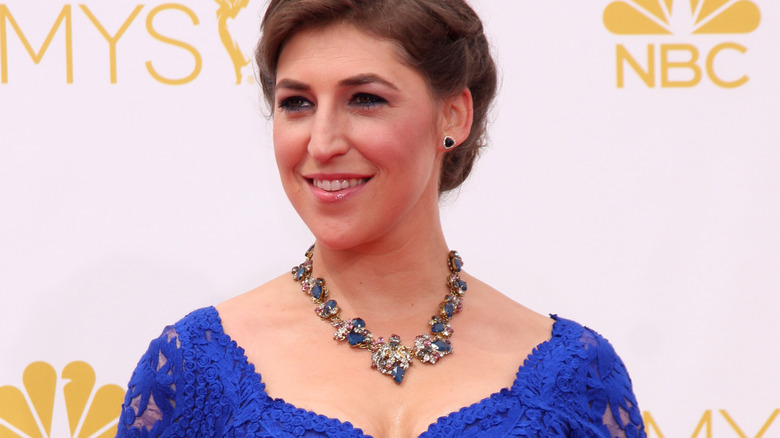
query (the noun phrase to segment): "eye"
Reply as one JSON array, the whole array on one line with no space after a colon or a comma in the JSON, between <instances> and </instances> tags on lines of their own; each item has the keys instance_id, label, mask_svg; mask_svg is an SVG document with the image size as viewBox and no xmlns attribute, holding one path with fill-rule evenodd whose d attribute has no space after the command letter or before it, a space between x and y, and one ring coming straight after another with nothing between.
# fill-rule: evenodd
<instances>
[{"instance_id":1,"label":"eye","mask_svg":"<svg viewBox=\"0 0 780 438\"><path fill-rule=\"evenodd\" d=\"M312 106L314 105L308 100L302 97L298 96L292 96L281 100L278 106L284 111L289 111L291 112L300 111Z\"/></svg>"},{"instance_id":2,"label":"eye","mask_svg":"<svg viewBox=\"0 0 780 438\"><path fill-rule=\"evenodd\" d=\"M357 93L352 97L351 104L356 105L362 107L369 108L386 103L387 101L383 98L372 94L362 93Z\"/></svg>"}]
</instances>

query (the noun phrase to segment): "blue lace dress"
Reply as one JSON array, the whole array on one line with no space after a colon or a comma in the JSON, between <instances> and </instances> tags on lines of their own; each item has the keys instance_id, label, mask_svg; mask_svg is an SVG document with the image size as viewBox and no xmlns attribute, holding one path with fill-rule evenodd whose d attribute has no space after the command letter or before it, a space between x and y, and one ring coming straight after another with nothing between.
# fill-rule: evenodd
<instances>
[{"instance_id":1,"label":"blue lace dress","mask_svg":"<svg viewBox=\"0 0 780 438\"><path fill-rule=\"evenodd\" d=\"M118 437L365 437L364 433L350 424L298 408L279 399L273 399L265 391L261 377L248 361L243 349L224 332L216 308L208 307L191 313L154 340L136 368L129 383L118 427ZM519 369L512 385L478 402L438 419L420 437L645 437L641 414L636 402L626 368L608 342L598 334L571 321L555 317L551 339L537 346Z\"/></svg>"}]
</instances>

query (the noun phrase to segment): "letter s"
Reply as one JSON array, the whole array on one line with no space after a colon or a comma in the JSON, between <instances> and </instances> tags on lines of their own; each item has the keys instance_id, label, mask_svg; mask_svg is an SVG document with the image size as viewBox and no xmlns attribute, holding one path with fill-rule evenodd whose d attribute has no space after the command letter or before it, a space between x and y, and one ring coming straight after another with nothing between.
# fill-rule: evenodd
<instances>
[{"instance_id":1,"label":"letter s","mask_svg":"<svg viewBox=\"0 0 780 438\"><path fill-rule=\"evenodd\" d=\"M152 37L162 42L185 49L193 55L195 62L195 66L192 72L186 77L176 79L166 78L156 72L152 65L151 61L147 61L145 65L151 76L161 83L172 85L181 85L190 82L196 78L202 69L202 58L199 52L192 46L184 42L162 35L155 30L153 26L153 21L156 14L162 11L173 9L182 11L188 15L194 25L198 25L199 21L194 12L185 6L179 4L170 3L160 5L151 10L146 20L146 26L149 33Z\"/></svg>"}]
</instances>

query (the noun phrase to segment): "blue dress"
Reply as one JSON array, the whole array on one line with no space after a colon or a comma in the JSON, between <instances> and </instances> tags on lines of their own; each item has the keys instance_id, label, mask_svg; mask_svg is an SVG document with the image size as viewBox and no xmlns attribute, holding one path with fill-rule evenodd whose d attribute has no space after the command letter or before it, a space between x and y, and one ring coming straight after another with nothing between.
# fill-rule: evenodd
<instances>
[{"instance_id":1,"label":"blue dress","mask_svg":"<svg viewBox=\"0 0 780 438\"><path fill-rule=\"evenodd\" d=\"M240 347L223 330L217 310L213 306L193 312L174 325L166 328L160 337L152 341L148 350L141 359L129 383L118 427L118 437L367 437L364 433L349 423L326 417L270 397L264 390L264 383ZM551 339L538 345L521 366L512 385L478 402L438 419L420 437L645 437L642 419L626 369L609 343L595 332L569 320L555 317Z\"/></svg>"}]
</instances>

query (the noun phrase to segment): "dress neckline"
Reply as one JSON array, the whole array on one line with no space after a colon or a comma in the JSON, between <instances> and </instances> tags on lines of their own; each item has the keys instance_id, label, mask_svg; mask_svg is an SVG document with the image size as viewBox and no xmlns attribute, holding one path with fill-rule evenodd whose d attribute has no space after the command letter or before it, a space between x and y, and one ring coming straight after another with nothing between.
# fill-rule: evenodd
<instances>
[{"instance_id":1,"label":"dress neckline","mask_svg":"<svg viewBox=\"0 0 780 438\"><path fill-rule=\"evenodd\" d=\"M245 349L234 340L224 330L221 317L217 309L212 305L205 309L214 314L219 332L228 339L228 343L236 343L236 352L240 355L238 364L242 371L246 370L247 378L255 380L258 385L253 385L258 389L260 397L273 406L287 411L291 411L313 419L316 418L351 434L363 438L372 438L350 422L320 414L312 410L298 407L278 397L271 397L265 390L265 385L260 372L256 370L246 354ZM522 378L526 374L533 371L535 367L529 365L533 362L540 362L548 351L554 348L556 343L560 340L564 330L561 326L564 319L560 318L554 314L549 315L554 321L551 331L551 337L535 346L531 352L527 355L519 367L511 386L502 388L479 400L457 410L438 417L434 422L430 423L426 429L418 438L423 438L436 429L445 419L455 419L461 417L467 412L487 404L498 398L514 392L522 382Z\"/></svg>"}]
</instances>

